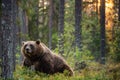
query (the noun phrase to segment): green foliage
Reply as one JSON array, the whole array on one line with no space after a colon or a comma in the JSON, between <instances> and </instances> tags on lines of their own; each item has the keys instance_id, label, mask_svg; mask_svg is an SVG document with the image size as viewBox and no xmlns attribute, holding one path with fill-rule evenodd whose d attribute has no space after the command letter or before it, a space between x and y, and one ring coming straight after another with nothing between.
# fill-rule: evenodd
<instances>
[{"instance_id":1,"label":"green foliage","mask_svg":"<svg viewBox=\"0 0 120 80\"><path fill-rule=\"evenodd\" d=\"M113 47L112 51L113 49L112 53L113 51L112 56L116 62L120 62L120 29L118 28L114 31L116 31L115 34L115 39L113 43L113 46L112 49Z\"/></svg>"},{"instance_id":2,"label":"green foliage","mask_svg":"<svg viewBox=\"0 0 120 80\"><path fill-rule=\"evenodd\" d=\"M95 58L90 54L92 53L88 50L79 51L77 48L76 53L76 57L74 58L78 61L82 61L93 60Z\"/></svg>"},{"instance_id":3,"label":"green foliage","mask_svg":"<svg viewBox=\"0 0 120 80\"><path fill-rule=\"evenodd\" d=\"M29 38L28 34L24 34L20 32L18 35L19 37L20 38L24 40L30 40L30 36Z\"/></svg>"},{"instance_id":4,"label":"green foliage","mask_svg":"<svg viewBox=\"0 0 120 80\"><path fill-rule=\"evenodd\" d=\"M74 33L74 25L73 27L74 22L74 17L69 15L73 15L75 14L71 12L72 8L73 10L75 9L70 7L72 6L68 7L65 7L68 9L65 9L69 12L66 12L65 17L66 22L65 20L64 37L64 49L65 53L64 55L68 57L69 56L77 56L75 57L77 61L78 60L82 61L87 60L94 60L92 59L98 60L100 56L100 31L99 33L100 29L99 22L97 17L98 16L94 14L94 16L90 16L83 12L82 25L82 51L77 50L77 48L75 51L74 38L75 40ZM65 5L69 5L74 2L70 2ZM73 20L69 20L72 19L73 19Z\"/></svg>"},{"instance_id":5,"label":"green foliage","mask_svg":"<svg viewBox=\"0 0 120 80\"><path fill-rule=\"evenodd\" d=\"M38 26L39 22L39 19L38 19L41 14L41 13L38 12L44 9L43 7L41 8L38 7L39 3L39 0L22 0L20 1L19 2L19 6L23 9L24 13L28 16L26 17L28 20L28 27L29 25L28 29L28 33L29 31L28 35L31 40L35 40L39 38L38 34L39 36L39 32L37 31L41 30L39 28L39 24Z\"/></svg>"},{"instance_id":6,"label":"green foliage","mask_svg":"<svg viewBox=\"0 0 120 80\"><path fill-rule=\"evenodd\" d=\"M120 76L119 72L120 70L119 71L120 66L118 65L115 64L115 65L110 64L106 65L102 65L95 62L90 62L86 63L89 65L84 69L79 71L74 71L74 76L70 77L69 76L65 76L66 72L65 72L62 74L58 73L53 75L50 75L42 73L36 72L32 70L26 69L28 68L24 68L20 66L18 66L16 67L16 71L14 73L14 80L64 80L62 79L67 80L119 80L119 76ZM116 67L114 66L116 65Z\"/></svg>"},{"instance_id":7,"label":"green foliage","mask_svg":"<svg viewBox=\"0 0 120 80\"><path fill-rule=\"evenodd\" d=\"M92 14L92 16L88 15L87 14L83 12L82 27L82 38L83 50L88 50L91 54L92 55L96 58L94 59L97 60L100 55L100 30L99 21L96 14Z\"/></svg>"}]
</instances>

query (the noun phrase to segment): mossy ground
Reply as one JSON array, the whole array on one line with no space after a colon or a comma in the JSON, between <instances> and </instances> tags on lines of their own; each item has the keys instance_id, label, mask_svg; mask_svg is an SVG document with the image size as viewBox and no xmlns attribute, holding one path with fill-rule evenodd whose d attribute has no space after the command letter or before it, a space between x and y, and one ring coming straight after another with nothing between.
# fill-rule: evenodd
<instances>
[{"instance_id":1,"label":"mossy ground","mask_svg":"<svg viewBox=\"0 0 120 80\"><path fill-rule=\"evenodd\" d=\"M14 73L14 80L120 80L120 64L110 64L102 65L98 63L92 62L91 62L87 64L87 67L81 70L78 70L74 71L74 76L70 77L71 76L66 76L64 75L68 73L64 72L63 74L58 73L53 75L49 75L42 73L38 73L38 72L36 73L35 71L24 68L20 67L22 66L18 66L17 65L16 70Z\"/></svg>"}]
</instances>

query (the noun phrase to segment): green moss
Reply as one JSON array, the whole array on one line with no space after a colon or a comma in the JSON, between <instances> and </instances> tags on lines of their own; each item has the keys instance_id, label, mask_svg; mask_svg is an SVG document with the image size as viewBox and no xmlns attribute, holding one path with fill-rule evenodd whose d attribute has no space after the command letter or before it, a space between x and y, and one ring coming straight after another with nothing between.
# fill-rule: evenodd
<instances>
[{"instance_id":1,"label":"green moss","mask_svg":"<svg viewBox=\"0 0 120 80\"><path fill-rule=\"evenodd\" d=\"M114 70L112 67L114 66L112 64L106 65L102 65L98 63L94 62L90 62L86 68L82 70L78 71L74 71L74 76L70 77L69 76L65 76L66 72L62 74L58 73L53 75L49 75L42 73L37 72L37 74L35 71L27 69L28 68L22 68L21 66L17 66L16 69L16 71L14 73L14 79L17 80L116 80L114 79L119 80L120 72L117 72L120 70L116 70L117 71L115 72L109 72L112 70L110 69ZM120 66L119 65L115 65L118 67L116 69Z\"/></svg>"}]
</instances>

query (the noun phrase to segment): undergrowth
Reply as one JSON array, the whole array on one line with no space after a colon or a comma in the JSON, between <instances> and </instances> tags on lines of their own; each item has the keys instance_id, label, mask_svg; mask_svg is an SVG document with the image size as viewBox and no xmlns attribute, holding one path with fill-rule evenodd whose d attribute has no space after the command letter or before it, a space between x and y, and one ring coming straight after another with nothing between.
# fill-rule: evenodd
<instances>
[{"instance_id":1,"label":"undergrowth","mask_svg":"<svg viewBox=\"0 0 120 80\"><path fill-rule=\"evenodd\" d=\"M74 72L74 76L70 77L71 76L65 76L65 73L61 74L59 73L52 75L45 74L43 73L35 72L34 70L30 70L22 67L18 65L16 68L16 71L14 73L14 80L118 80L120 79L119 75L120 77L120 64L116 64L118 65L114 64L114 65L110 64L102 65L98 63L94 62L87 62L87 65L84 69L80 70L75 70ZM116 65L116 67L114 66Z\"/></svg>"}]
</instances>

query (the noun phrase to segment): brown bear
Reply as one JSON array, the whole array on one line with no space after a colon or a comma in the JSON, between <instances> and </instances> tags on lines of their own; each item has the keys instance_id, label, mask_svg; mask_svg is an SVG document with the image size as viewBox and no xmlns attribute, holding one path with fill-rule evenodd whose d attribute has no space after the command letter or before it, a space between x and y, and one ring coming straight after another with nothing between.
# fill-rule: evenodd
<instances>
[{"instance_id":1,"label":"brown bear","mask_svg":"<svg viewBox=\"0 0 120 80\"><path fill-rule=\"evenodd\" d=\"M21 49L21 51L24 57L23 64L23 66L30 67L33 65L34 65L36 71L42 72L48 74L52 74L56 73L60 72L58 73L63 73L65 69L66 70L69 72L69 76L72 76L73 75L73 71L68 65L63 58L59 56L54 54L45 44L39 41L25 41L27 42L23 42Z\"/></svg>"}]
</instances>

